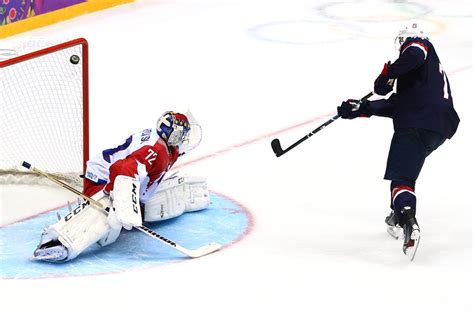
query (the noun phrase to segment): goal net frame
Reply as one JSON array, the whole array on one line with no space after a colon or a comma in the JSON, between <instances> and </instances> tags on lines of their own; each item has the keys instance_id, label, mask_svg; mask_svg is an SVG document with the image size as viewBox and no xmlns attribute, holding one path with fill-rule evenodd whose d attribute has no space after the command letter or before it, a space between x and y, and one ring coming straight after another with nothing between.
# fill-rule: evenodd
<instances>
[{"instance_id":1,"label":"goal net frame","mask_svg":"<svg viewBox=\"0 0 474 315\"><path fill-rule=\"evenodd\" d=\"M80 45L82 49L81 61L82 69L82 153L82 175L85 171L86 167L86 163L89 157L89 73L88 69L89 65L88 42L83 37L57 44L31 52L12 57L11 53L15 49L5 49L11 58L4 60L0 60L0 75L2 75L2 70L26 61L30 61L43 56L57 52ZM21 168L21 160L18 167L10 168L6 168L0 164L0 184L45 184L45 181L43 180L34 173ZM64 180L78 187L82 186L83 181L77 172L65 173L58 173L52 172L51 175L61 180ZM5 151L0 154L9 154ZM5 150L5 148L0 148L0 150ZM45 154L48 153L46 147ZM34 163L36 161L26 161ZM8 104L3 105L8 107Z\"/></svg>"}]
</instances>

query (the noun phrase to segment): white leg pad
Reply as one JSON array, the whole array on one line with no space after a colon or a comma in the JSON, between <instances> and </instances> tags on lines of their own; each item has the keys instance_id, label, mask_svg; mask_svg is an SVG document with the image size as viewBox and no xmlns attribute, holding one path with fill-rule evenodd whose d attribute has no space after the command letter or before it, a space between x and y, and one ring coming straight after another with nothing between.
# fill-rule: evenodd
<instances>
[{"instance_id":1,"label":"white leg pad","mask_svg":"<svg viewBox=\"0 0 474 315\"><path fill-rule=\"evenodd\" d=\"M97 242L100 246L106 246L111 244L115 242L119 236L121 231L121 228L113 228L111 227L109 231Z\"/></svg>"},{"instance_id":2,"label":"white leg pad","mask_svg":"<svg viewBox=\"0 0 474 315\"><path fill-rule=\"evenodd\" d=\"M210 197L209 192L207 186L207 180L205 177L201 177L193 176L195 177L188 176L190 177L185 177L184 181L185 203L185 212L189 212L201 210L207 208L210 204Z\"/></svg>"},{"instance_id":3,"label":"white leg pad","mask_svg":"<svg viewBox=\"0 0 474 315\"><path fill-rule=\"evenodd\" d=\"M110 244L115 241L120 233L120 229L114 231L107 222L107 215L104 211L91 206L87 203L82 204L55 224L49 227L45 232L47 238L59 240L68 250L68 254L67 261L76 257L87 248L91 245L97 242L101 242L106 245ZM104 206L108 206L110 202L108 196L101 191L91 198L100 201ZM104 239L108 242L103 242Z\"/></svg>"},{"instance_id":4,"label":"white leg pad","mask_svg":"<svg viewBox=\"0 0 474 315\"><path fill-rule=\"evenodd\" d=\"M133 226L138 226L142 224L142 220L139 202L140 184L135 178L120 175L115 178L112 194L113 198L113 205L115 218L125 229L131 230ZM109 218L109 222L114 226L114 225ZM111 218L113 218L112 214Z\"/></svg>"},{"instance_id":5,"label":"white leg pad","mask_svg":"<svg viewBox=\"0 0 474 315\"><path fill-rule=\"evenodd\" d=\"M163 181L160 185L155 195L148 200L145 205L144 220L149 222L160 221L176 217L186 212L201 210L207 208L210 203L209 193L207 187L207 181L205 177L185 176L186 177L174 176Z\"/></svg>"}]
</instances>

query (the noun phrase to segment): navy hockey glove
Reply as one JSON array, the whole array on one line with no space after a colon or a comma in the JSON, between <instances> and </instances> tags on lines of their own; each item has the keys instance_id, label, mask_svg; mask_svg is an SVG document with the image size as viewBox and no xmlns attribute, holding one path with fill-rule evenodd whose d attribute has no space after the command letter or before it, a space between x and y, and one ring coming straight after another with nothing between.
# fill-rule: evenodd
<instances>
[{"instance_id":1,"label":"navy hockey glove","mask_svg":"<svg viewBox=\"0 0 474 315\"><path fill-rule=\"evenodd\" d=\"M363 102L359 104L359 100L349 99L349 100L342 102L341 106L337 107L337 111L339 116L344 119L353 119L359 117L370 117L368 105L368 101Z\"/></svg>"},{"instance_id":2,"label":"navy hockey glove","mask_svg":"<svg viewBox=\"0 0 474 315\"><path fill-rule=\"evenodd\" d=\"M374 92L379 95L385 96L393 90L394 80L395 79L390 79L388 76L388 72L390 64L390 60L389 62L385 63L383 69L381 73L377 78L374 83Z\"/></svg>"}]
</instances>

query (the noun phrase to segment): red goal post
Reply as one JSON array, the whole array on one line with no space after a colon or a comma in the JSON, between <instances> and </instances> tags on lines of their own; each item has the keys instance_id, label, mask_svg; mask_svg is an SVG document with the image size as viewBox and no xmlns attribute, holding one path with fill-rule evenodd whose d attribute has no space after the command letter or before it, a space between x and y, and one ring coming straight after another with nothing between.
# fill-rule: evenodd
<instances>
[{"instance_id":1,"label":"red goal post","mask_svg":"<svg viewBox=\"0 0 474 315\"><path fill-rule=\"evenodd\" d=\"M12 49L2 49L10 59L0 60L0 108L1 112L0 161L0 184L37 183L37 176L20 167L23 161L29 162L62 179L80 186L83 180L78 176L83 174L89 155L89 93L88 70L88 44L85 39L79 38L23 54ZM3 53L0 48L0 58Z\"/></svg>"}]
</instances>

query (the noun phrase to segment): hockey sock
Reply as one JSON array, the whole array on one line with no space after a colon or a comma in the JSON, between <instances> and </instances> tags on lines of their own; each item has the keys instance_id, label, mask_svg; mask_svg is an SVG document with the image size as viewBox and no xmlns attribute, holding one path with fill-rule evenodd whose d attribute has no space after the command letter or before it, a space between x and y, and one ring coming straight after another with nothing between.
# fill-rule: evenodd
<instances>
[{"instance_id":1,"label":"hockey sock","mask_svg":"<svg viewBox=\"0 0 474 315\"><path fill-rule=\"evenodd\" d=\"M405 207L409 206L414 212L416 215L416 196L413 188L409 186L404 185L400 185L392 188L392 202L393 208L395 212L400 219L401 215L401 210Z\"/></svg>"}]
</instances>

